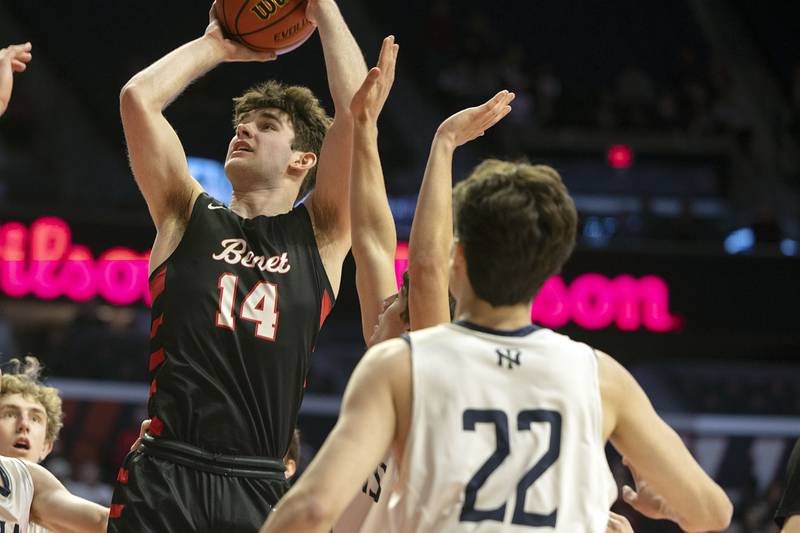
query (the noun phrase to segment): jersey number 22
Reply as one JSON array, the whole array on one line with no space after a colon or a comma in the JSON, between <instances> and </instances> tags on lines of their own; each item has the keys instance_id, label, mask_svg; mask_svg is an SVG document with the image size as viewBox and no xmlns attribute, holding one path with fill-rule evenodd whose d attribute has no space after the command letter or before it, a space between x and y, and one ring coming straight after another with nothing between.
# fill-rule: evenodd
<instances>
[{"instance_id":1,"label":"jersey number 22","mask_svg":"<svg viewBox=\"0 0 800 533\"><path fill-rule=\"evenodd\" d=\"M490 423L495 426L496 448L494 452L469 481L466 487L465 499L460 516L460 521L478 522L483 520L504 521L506 504L492 510L480 510L475 508L478 491L488 478L500 465L510 453L508 417L505 412L498 410L488 410L466 409L463 414L463 430L474 431L477 423ZM548 449L542 457L518 482L516 493L516 503L511 523L516 525L538 527L556 527L557 508L547 515L527 512L524 510L526 491L559 458L561 439L561 415L557 411L538 409L521 411L517 418L517 431L529 431L532 423L546 423L550 425L550 436Z\"/></svg>"}]
</instances>

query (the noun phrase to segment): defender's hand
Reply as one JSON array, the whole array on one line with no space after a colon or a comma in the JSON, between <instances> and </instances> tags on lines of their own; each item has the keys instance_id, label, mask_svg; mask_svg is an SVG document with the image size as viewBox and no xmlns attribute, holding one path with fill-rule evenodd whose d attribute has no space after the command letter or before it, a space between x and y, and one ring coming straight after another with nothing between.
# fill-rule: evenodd
<instances>
[{"instance_id":1,"label":"defender's hand","mask_svg":"<svg viewBox=\"0 0 800 533\"><path fill-rule=\"evenodd\" d=\"M451 142L454 148L462 145L484 134L486 130L493 126L508 114L511 110L510 104L516 95L504 89L482 105L465 109L453 115L447 119L439 126L436 135Z\"/></svg>"},{"instance_id":2,"label":"defender's hand","mask_svg":"<svg viewBox=\"0 0 800 533\"><path fill-rule=\"evenodd\" d=\"M149 427L151 423L151 419L146 419L141 423L139 436L138 437L129 450L132 452L138 449L141 444L143 436Z\"/></svg>"},{"instance_id":3,"label":"defender's hand","mask_svg":"<svg viewBox=\"0 0 800 533\"><path fill-rule=\"evenodd\" d=\"M215 44L219 45L223 55L223 60L227 62L262 62L275 60L277 56L274 51L264 52L255 51L236 41L225 37L222 26L216 15L216 0L212 4L209 13L209 23L205 31L204 36L212 40Z\"/></svg>"},{"instance_id":4,"label":"defender's hand","mask_svg":"<svg viewBox=\"0 0 800 533\"><path fill-rule=\"evenodd\" d=\"M32 58L31 52L32 48L31 42L21 44L11 45L0 50L0 116L4 113L11 97L13 85L13 74L26 71L27 64Z\"/></svg>"},{"instance_id":5,"label":"defender's hand","mask_svg":"<svg viewBox=\"0 0 800 533\"><path fill-rule=\"evenodd\" d=\"M350 109L354 119L359 122L376 121L385 103L394 81L396 60L399 48L394 42L394 36L389 36L384 39L380 53L377 66L370 70L361 86L354 95L350 105Z\"/></svg>"}]
</instances>

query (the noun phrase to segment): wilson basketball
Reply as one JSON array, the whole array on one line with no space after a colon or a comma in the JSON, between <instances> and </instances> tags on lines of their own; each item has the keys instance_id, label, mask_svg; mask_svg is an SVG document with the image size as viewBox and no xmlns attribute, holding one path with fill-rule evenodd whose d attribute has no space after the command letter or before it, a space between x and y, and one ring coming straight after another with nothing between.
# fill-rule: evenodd
<instances>
[{"instance_id":1,"label":"wilson basketball","mask_svg":"<svg viewBox=\"0 0 800 533\"><path fill-rule=\"evenodd\" d=\"M298 47L309 38L316 28L306 17L307 0L216 0L216 15L230 38L235 39L253 49L260 51L274 51L278 54L286 53Z\"/></svg>"}]
</instances>

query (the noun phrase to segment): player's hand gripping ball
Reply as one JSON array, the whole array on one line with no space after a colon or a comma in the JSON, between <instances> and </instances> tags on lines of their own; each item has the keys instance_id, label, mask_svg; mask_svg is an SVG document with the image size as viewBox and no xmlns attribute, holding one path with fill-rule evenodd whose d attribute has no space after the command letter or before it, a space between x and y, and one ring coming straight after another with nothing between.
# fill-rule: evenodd
<instances>
[{"instance_id":1,"label":"player's hand gripping ball","mask_svg":"<svg viewBox=\"0 0 800 533\"><path fill-rule=\"evenodd\" d=\"M215 14L229 38L235 39L250 48L259 51L274 51L279 55L295 49L305 42L312 34L317 27L306 16L307 0L217 0L215 6Z\"/></svg>"}]
</instances>

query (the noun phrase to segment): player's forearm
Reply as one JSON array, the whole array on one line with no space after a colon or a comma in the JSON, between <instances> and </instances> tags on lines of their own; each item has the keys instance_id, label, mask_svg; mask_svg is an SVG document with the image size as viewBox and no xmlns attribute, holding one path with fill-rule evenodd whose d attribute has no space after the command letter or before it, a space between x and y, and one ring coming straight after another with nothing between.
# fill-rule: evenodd
<instances>
[{"instance_id":1,"label":"player's forearm","mask_svg":"<svg viewBox=\"0 0 800 533\"><path fill-rule=\"evenodd\" d=\"M218 41L204 36L187 43L168 54L137 74L123 87L121 97L123 108L130 97L135 97L137 101L151 109L159 112L168 106L188 85L223 61L224 52Z\"/></svg>"},{"instance_id":2,"label":"player's forearm","mask_svg":"<svg viewBox=\"0 0 800 533\"><path fill-rule=\"evenodd\" d=\"M349 114L349 105L353 96L365 78L367 71L367 67L362 52L346 24L337 5L334 0L318 0L319 4L317 23L324 54L330 93L333 100L337 116Z\"/></svg>"},{"instance_id":3,"label":"player's forearm","mask_svg":"<svg viewBox=\"0 0 800 533\"><path fill-rule=\"evenodd\" d=\"M715 484L708 490L701 502L699 510L695 510L691 513L687 512L677 511L679 515L677 521L679 526L688 533L715 531L722 531L728 528L730 523L733 511L733 506L722 488Z\"/></svg>"},{"instance_id":4,"label":"player's forearm","mask_svg":"<svg viewBox=\"0 0 800 533\"><path fill-rule=\"evenodd\" d=\"M452 206L452 161L455 147L452 142L437 135L433 141L418 199L409 239L409 268L414 264L439 266L446 270L447 260L453 237Z\"/></svg>"},{"instance_id":5,"label":"player's forearm","mask_svg":"<svg viewBox=\"0 0 800 533\"><path fill-rule=\"evenodd\" d=\"M354 129L353 153L350 189L350 214L353 252L358 262L358 255L374 250L393 256L396 245L396 231L385 187L384 178L377 147L377 128L373 125L357 124Z\"/></svg>"},{"instance_id":6,"label":"player's forearm","mask_svg":"<svg viewBox=\"0 0 800 533\"><path fill-rule=\"evenodd\" d=\"M305 533L327 533L333 524L333 517L319 503L318 499L303 496L296 491L288 494L279 504L275 512L271 514L260 530L260 533L278 533L282 532Z\"/></svg>"},{"instance_id":7,"label":"player's forearm","mask_svg":"<svg viewBox=\"0 0 800 533\"><path fill-rule=\"evenodd\" d=\"M58 530L67 533L102 533L106 532L108 525L109 509L101 506L92 502L84 501L80 507L80 511L73 516L65 520L62 520Z\"/></svg>"},{"instance_id":8,"label":"player's forearm","mask_svg":"<svg viewBox=\"0 0 800 533\"><path fill-rule=\"evenodd\" d=\"M393 260L396 247L396 231L386 192L377 146L377 128L373 122L356 124L354 131L354 141L350 191L352 251L356 265L356 283L362 319L362 332L366 343L371 336L384 299L396 292Z\"/></svg>"}]
</instances>

